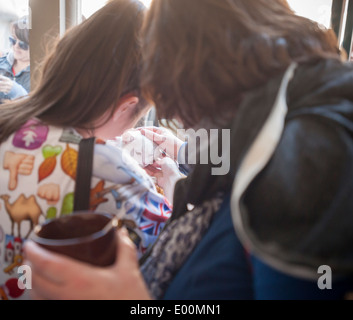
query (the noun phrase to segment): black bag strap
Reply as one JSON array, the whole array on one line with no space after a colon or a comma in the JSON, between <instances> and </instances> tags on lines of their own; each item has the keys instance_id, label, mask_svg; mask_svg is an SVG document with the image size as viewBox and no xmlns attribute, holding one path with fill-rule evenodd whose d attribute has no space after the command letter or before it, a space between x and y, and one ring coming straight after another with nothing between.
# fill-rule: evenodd
<instances>
[{"instance_id":1,"label":"black bag strap","mask_svg":"<svg viewBox=\"0 0 353 320\"><path fill-rule=\"evenodd\" d=\"M88 139L82 139L79 145L78 163L77 164L76 181L74 199L74 211L85 211L90 209L90 200L91 184L91 180L93 168L93 155L95 143L95 138L90 138Z\"/></svg>"}]
</instances>

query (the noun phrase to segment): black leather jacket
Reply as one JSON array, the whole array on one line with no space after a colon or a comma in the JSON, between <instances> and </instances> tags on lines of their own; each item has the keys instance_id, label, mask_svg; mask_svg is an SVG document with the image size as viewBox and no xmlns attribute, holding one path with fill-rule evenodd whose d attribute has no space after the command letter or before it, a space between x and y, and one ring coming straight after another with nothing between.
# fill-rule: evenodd
<instances>
[{"instance_id":1,"label":"black leather jacket","mask_svg":"<svg viewBox=\"0 0 353 320\"><path fill-rule=\"evenodd\" d=\"M332 59L313 62L290 67L289 71L274 78L265 85L247 93L237 110L236 115L230 124L231 134L230 146L220 151L230 159L230 171L226 176L212 176L212 165L196 165L187 178L177 182L174 195L174 207L172 220L186 212L188 204L199 205L219 192L227 194L232 192L231 209L235 228L239 237L247 248L272 266L286 273L317 280L318 268L323 265L329 265L335 274L353 274L353 69L353 65Z\"/></svg>"},{"instance_id":2,"label":"black leather jacket","mask_svg":"<svg viewBox=\"0 0 353 320\"><path fill-rule=\"evenodd\" d=\"M277 129L273 127L268 139L263 140L258 147L260 151L255 156L252 165L260 164L243 188L239 187L240 172L244 167L239 167L233 189L232 206L233 219L237 230L245 245L271 265L284 272L303 277L317 279L319 266L328 265L336 275L353 274L353 87L353 65L333 60L327 60L308 65L298 66L284 94L288 109L282 117L284 126L277 132L277 140L273 134ZM252 122L253 137L243 150L242 165L258 138L263 134L262 130L273 112L279 86L283 79L281 75L250 96L242 109L247 111L251 107L264 110L257 115L253 110L253 117L243 114L248 124Z\"/></svg>"}]
</instances>

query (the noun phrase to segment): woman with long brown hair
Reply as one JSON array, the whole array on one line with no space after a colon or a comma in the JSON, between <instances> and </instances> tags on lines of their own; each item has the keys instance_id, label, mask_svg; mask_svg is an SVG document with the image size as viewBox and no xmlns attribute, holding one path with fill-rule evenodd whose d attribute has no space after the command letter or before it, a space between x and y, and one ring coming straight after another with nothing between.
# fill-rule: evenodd
<instances>
[{"instance_id":1,"label":"woman with long brown hair","mask_svg":"<svg viewBox=\"0 0 353 320\"><path fill-rule=\"evenodd\" d=\"M109 277L117 290L109 292L114 298L204 299L341 299L352 286L352 228L353 156L353 67L341 61L336 38L332 32L321 28L316 22L294 15L285 0L154 0L145 21L144 36L144 65L142 81L146 96L155 103L159 118L181 121L186 128L199 129L230 130L229 144L218 144L218 152L229 157L230 171L223 175L213 175L214 164L203 160L194 166L188 178L177 183L174 195L174 206L172 218L153 248L141 259L142 281L133 252L126 242L126 236L121 236L117 265L93 281L94 271L84 268L88 275L80 277L79 285L71 285L80 265L47 253L30 243L26 255L35 269L34 279L39 285L33 290L42 298L62 298L70 291L70 298L97 298L94 290L103 291L102 281ZM39 271L42 264L57 269L70 262L71 268L53 282L50 273L42 275ZM82 295L79 291L80 284L87 284L95 289Z\"/></svg>"},{"instance_id":2,"label":"woman with long brown hair","mask_svg":"<svg viewBox=\"0 0 353 320\"><path fill-rule=\"evenodd\" d=\"M145 10L144 4L136 0L112 0L83 23L69 30L53 50L44 65L38 86L24 99L0 106L0 157L1 161L0 176L0 228L4 234L0 242L0 288L4 288L8 298L23 298L27 296L16 284L17 269L22 259L22 245L32 234L34 226L47 220L63 216L82 210L79 199L80 191L76 192L79 175L78 167L90 162L88 158L79 161L80 142L86 138L96 137L93 156L92 177L87 202L90 210L119 215L129 226L140 255L153 243L170 215L171 211L168 201L157 190L152 180L134 159L105 141L120 135L128 129L132 128L149 109L149 105L141 95L140 84L141 54L140 31Z\"/></svg>"}]
</instances>

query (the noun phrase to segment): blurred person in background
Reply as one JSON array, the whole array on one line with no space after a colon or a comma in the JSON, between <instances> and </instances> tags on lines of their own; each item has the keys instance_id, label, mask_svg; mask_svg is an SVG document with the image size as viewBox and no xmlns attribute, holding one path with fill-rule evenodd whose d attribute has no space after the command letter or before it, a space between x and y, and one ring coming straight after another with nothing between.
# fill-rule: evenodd
<instances>
[{"instance_id":1,"label":"blurred person in background","mask_svg":"<svg viewBox=\"0 0 353 320\"><path fill-rule=\"evenodd\" d=\"M14 22L11 28L12 33L9 37L9 41L11 48L9 52L0 58L0 100L12 100L27 95L30 90L30 57L29 34L29 24L28 17L26 16Z\"/></svg>"}]
</instances>

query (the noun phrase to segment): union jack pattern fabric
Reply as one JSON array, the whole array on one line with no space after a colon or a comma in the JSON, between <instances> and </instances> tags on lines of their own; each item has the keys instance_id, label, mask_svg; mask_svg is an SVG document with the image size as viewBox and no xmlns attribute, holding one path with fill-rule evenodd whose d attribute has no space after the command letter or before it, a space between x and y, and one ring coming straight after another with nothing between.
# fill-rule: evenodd
<instances>
[{"instance_id":1,"label":"union jack pattern fabric","mask_svg":"<svg viewBox=\"0 0 353 320\"><path fill-rule=\"evenodd\" d=\"M171 206L166 200L160 197L156 197L152 194L147 194L143 197L143 201L145 205L140 219L139 228L144 234L145 242L143 246L144 247L143 252L149 245L153 244L163 228L164 228L165 224L170 217L172 213Z\"/></svg>"}]
</instances>

